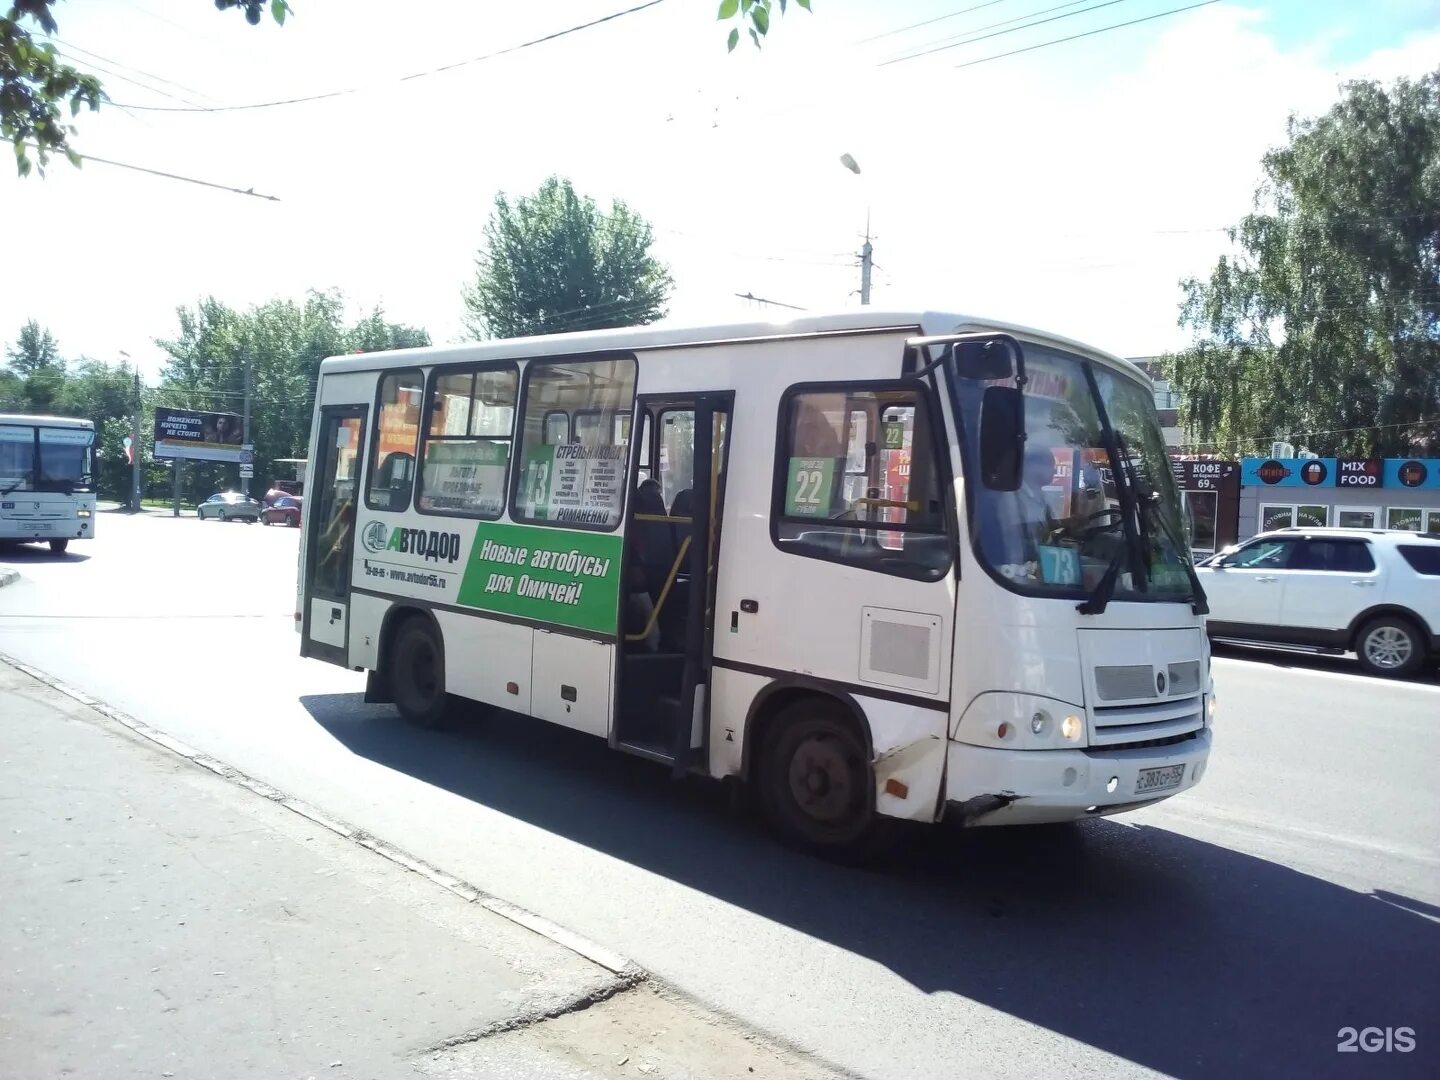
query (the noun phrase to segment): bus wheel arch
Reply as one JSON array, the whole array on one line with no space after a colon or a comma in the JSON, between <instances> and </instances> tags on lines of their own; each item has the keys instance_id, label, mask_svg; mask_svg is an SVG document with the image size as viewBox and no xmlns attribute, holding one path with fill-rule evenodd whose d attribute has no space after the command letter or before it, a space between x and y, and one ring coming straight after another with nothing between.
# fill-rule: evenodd
<instances>
[{"instance_id":1,"label":"bus wheel arch","mask_svg":"<svg viewBox=\"0 0 1440 1080\"><path fill-rule=\"evenodd\" d=\"M800 847L828 855L862 853L874 832L877 817L871 733L862 709L850 696L808 684L773 683L758 695L747 717L743 755L744 774L775 829L787 840Z\"/></svg>"},{"instance_id":2,"label":"bus wheel arch","mask_svg":"<svg viewBox=\"0 0 1440 1080\"><path fill-rule=\"evenodd\" d=\"M434 728L444 726L449 699L445 689L446 675L444 637L438 622L428 609L396 605L387 615L381 634L378 669L385 696L391 699L404 719L421 727Z\"/></svg>"}]
</instances>

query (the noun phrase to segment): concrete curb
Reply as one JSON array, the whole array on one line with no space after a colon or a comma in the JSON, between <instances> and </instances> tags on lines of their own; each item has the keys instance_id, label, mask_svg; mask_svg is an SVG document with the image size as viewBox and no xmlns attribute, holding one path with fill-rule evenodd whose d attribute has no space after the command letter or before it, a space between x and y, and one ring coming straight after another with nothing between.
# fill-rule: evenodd
<instances>
[{"instance_id":1,"label":"concrete curb","mask_svg":"<svg viewBox=\"0 0 1440 1080\"><path fill-rule=\"evenodd\" d=\"M15 658L0 651L0 661L119 724L160 747L247 790L276 803L343 838L421 876L467 902L473 903L621 977L620 990L649 980L649 974L627 958L614 951L462 881L357 828L339 822L309 804L289 796L173 738Z\"/></svg>"},{"instance_id":2,"label":"concrete curb","mask_svg":"<svg viewBox=\"0 0 1440 1080\"><path fill-rule=\"evenodd\" d=\"M18 571L8 566L0 566L0 588L10 585L19 580L20 575Z\"/></svg>"}]
</instances>

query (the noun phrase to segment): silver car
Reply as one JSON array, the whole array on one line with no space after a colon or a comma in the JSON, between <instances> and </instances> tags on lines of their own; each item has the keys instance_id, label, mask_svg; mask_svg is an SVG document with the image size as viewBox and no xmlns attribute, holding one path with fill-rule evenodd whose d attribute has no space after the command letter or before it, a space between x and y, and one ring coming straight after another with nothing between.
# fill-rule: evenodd
<instances>
[{"instance_id":1,"label":"silver car","mask_svg":"<svg viewBox=\"0 0 1440 1080\"><path fill-rule=\"evenodd\" d=\"M242 520L248 523L253 523L259 520L262 508L257 500L238 492L215 493L197 507L197 516L202 520L216 517L219 521Z\"/></svg>"}]
</instances>

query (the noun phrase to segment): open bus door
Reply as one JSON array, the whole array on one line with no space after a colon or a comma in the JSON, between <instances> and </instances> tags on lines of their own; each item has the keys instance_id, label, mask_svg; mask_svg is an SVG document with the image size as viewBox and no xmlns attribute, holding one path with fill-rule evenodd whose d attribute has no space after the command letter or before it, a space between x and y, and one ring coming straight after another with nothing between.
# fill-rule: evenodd
<instances>
[{"instance_id":1,"label":"open bus door","mask_svg":"<svg viewBox=\"0 0 1440 1080\"><path fill-rule=\"evenodd\" d=\"M639 468L657 480L665 471L666 436L682 430L680 448L692 452L685 486L663 507L663 493L653 507L633 498L626 538L626 567L644 564L645 595L653 606L646 616L644 601L623 620L617 721L612 730L611 745L672 764L677 775L688 770L706 735L714 625L714 584L733 393L726 392L677 397L641 397L639 404L647 427ZM684 426L665 428L666 418L684 417ZM657 548L665 551L665 558L654 559Z\"/></svg>"},{"instance_id":2,"label":"open bus door","mask_svg":"<svg viewBox=\"0 0 1440 1080\"><path fill-rule=\"evenodd\" d=\"M302 632L301 655L348 666L348 620L357 506L366 411L362 406L323 407L317 444L317 466L306 505L307 525L303 555Z\"/></svg>"}]
</instances>

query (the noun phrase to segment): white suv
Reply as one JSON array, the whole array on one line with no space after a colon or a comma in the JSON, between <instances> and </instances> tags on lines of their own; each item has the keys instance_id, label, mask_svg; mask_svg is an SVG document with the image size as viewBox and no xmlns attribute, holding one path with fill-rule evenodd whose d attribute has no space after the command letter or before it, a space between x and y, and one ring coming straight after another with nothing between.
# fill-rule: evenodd
<instances>
[{"instance_id":1,"label":"white suv","mask_svg":"<svg viewBox=\"0 0 1440 1080\"><path fill-rule=\"evenodd\" d=\"M1440 538L1402 532L1333 528L1292 528L1264 533L1223 552L1196 568L1209 601L1208 632L1211 638L1302 647L1328 653L1355 651L1363 668L1376 675L1403 676L1414 674L1431 658L1440 657Z\"/></svg>"}]
</instances>

